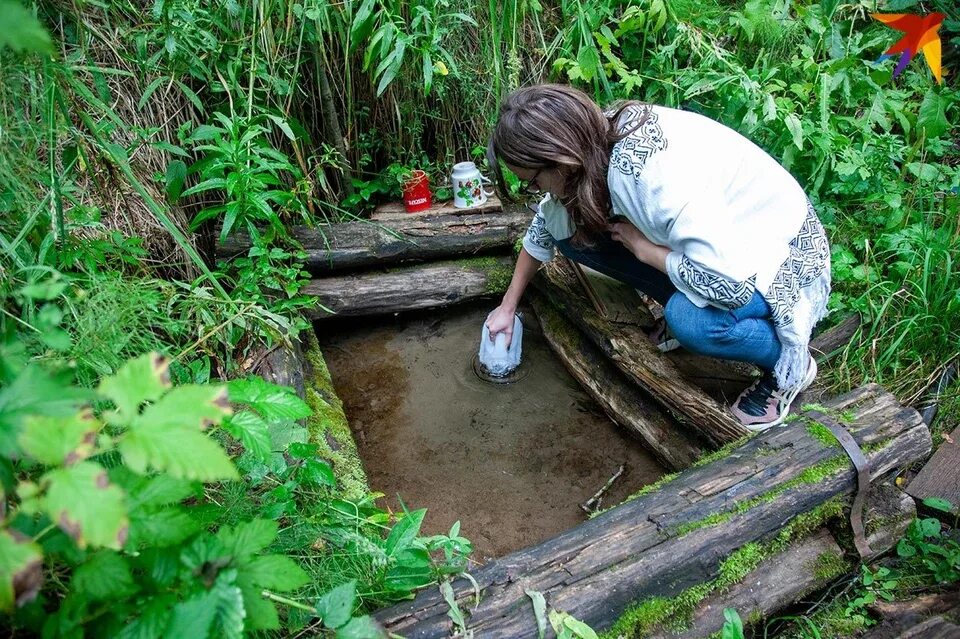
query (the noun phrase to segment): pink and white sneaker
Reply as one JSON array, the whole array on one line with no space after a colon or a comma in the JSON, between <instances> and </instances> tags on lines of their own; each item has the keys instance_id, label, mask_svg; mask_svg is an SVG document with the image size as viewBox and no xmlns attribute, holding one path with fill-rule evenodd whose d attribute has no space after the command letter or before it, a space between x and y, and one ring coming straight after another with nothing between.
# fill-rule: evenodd
<instances>
[{"instance_id":1,"label":"pink and white sneaker","mask_svg":"<svg viewBox=\"0 0 960 639\"><path fill-rule=\"evenodd\" d=\"M811 385L817 374L817 365L812 355L809 359L807 374L801 384L791 391L785 392L780 389L772 373L766 373L743 392L730 408L731 413L749 430L757 432L782 424L788 415L790 406L799 393Z\"/></svg>"}]
</instances>

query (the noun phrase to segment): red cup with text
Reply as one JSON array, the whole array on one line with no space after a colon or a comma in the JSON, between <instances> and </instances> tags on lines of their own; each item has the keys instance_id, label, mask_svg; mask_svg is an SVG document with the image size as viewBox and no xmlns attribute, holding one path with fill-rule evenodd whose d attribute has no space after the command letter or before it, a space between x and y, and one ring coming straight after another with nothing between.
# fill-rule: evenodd
<instances>
[{"instance_id":1,"label":"red cup with text","mask_svg":"<svg viewBox=\"0 0 960 639\"><path fill-rule=\"evenodd\" d=\"M402 188L404 203L406 211L410 213L414 213L428 209L432 204L432 196L429 186L429 179L426 173L421 170L414 170L404 182Z\"/></svg>"}]
</instances>

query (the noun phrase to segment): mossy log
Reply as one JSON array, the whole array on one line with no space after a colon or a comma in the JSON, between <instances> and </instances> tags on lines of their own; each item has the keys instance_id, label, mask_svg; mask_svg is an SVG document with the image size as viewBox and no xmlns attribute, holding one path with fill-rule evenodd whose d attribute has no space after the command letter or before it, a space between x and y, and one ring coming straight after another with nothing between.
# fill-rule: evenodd
<instances>
[{"instance_id":1,"label":"mossy log","mask_svg":"<svg viewBox=\"0 0 960 639\"><path fill-rule=\"evenodd\" d=\"M502 293L509 284L512 275L513 258L504 256L440 262L398 268L380 272L369 272L315 279L301 289L302 294L316 297L318 306L307 312L314 320L335 315L346 316L376 315L420 309L447 306L484 296Z\"/></svg>"},{"instance_id":2,"label":"mossy log","mask_svg":"<svg viewBox=\"0 0 960 639\"><path fill-rule=\"evenodd\" d=\"M302 421L302 427L293 425L283 429L280 437L274 436L275 454L282 454L288 444L295 442L312 443L318 446L320 456L332 466L338 482L337 493L348 499L359 500L370 492L368 481L340 399L335 393L331 377L314 333L307 331L289 345L282 344L266 353L251 371L276 384L292 387L314 412Z\"/></svg>"},{"instance_id":3,"label":"mossy log","mask_svg":"<svg viewBox=\"0 0 960 639\"><path fill-rule=\"evenodd\" d=\"M528 226L532 213L524 209L512 208L508 211L458 214L445 213L386 220L377 222L357 221L313 227L294 226L289 232L303 247L306 254L305 267L310 273L319 274L374 268L410 261L426 261L461 256L474 256L496 251L507 252ZM217 258L228 259L246 254L250 248L249 235L238 230L217 246Z\"/></svg>"},{"instance_id":4,"label":"mossy log","mask_svg":"<svg viewBox=\"0 0 960 639\"><path fill-rule=\"evenodd\" d=\"M589 339L600 348L626 376L648 392L666 407L681 416L707 441L717 446L739 439L750 434L722 405L697 386L686 380L681 373L648 339L642 327L632 323L615 322L599 315L582 292L570 267L562 260L556 259L544 265L534 279L535 286L568 317L573 320Z\"/></svg>"},{"instance_id":5,"label":"mossy log","mask_svg":"<svg viewBox=\"0 0 960 639\"><path fill-rule=\"evenodd\" d=\"M528 297L540 321L543 333L550 346L571 374L601 407L611 419L637 437L671 470L681 470L690 466L705 450L690 433L679 427L669 414L630 381L591 343L545 299L534 291Z\"/></svg>"},{"instance_id":6,"label":"mossy log","mask_svg":"<svg viewBox=\"0 0 960 639\"><path fill-rule=\"evenodd\" d=\"M746 626L755 620L770 616L788 607L805 595L826 586L834 579L848 570L850 564L843 559L843 553L833 536L824 528L801 540L786 549L765 559L739 582L721 592L715 592L701 601L681 631L663 630L643 635L652 639L689 639L706 638L721 630L724 622L724 608L735 608Z\"/></svg>"},{"instance_id":7,"label":"mossy log","mask_svg":"<svg viewBox=\"0 0 960 639\"><path fill-rule=\"evenodd\" d=\"M468 626L478 637L537 637L537 625L527 590L542 592L551 608L568 612L600 631L611 627L631 605L652 597L671 598L719 578L721 563L735 551L752 543L773 539L791 521L855 490L855 470L840 447L822 437L820 430L801 419L788 426L771 429L676 476L670 481L546 542L493 561L472 573L480 589L480 605L473 607L474 586L465 579L453 583L460 608L468 612ZM829 402L828 409L853 417L848 428L868 456L873 478L929 454L931 435L915 410L904 407L878 385L868 385ZM452 632L448 606L436 588L421 593L413 600L378 612L377 619L389 630L410 638L446 637Z\"/></svg>"}]
</instances>

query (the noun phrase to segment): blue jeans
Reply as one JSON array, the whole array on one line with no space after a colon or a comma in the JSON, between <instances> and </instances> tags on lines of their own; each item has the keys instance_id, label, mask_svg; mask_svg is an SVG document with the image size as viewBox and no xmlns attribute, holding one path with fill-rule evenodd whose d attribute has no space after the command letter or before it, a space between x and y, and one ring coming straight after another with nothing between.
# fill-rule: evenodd
<instances>
[{"instance_id":1,"label":"blue jeans","mask_svg":"<svg viewBox=\"0 0 960 639\"><path fill-rule=\"evenodd\" d=\"M711 307L699 308L674 286L666 274L640 261L618 242L605 236L590 247L579 248L572 246L569 240L556 241L557 249L568 258L627 284L647 294L664 306L664 315L670 331L680 344L690 351L718 358L749 362L767 371L772 371L780 355L781 345L776 335L769 305L760 293L756 292L747 304L732 311Z\"/></svg>"}]
</instances>

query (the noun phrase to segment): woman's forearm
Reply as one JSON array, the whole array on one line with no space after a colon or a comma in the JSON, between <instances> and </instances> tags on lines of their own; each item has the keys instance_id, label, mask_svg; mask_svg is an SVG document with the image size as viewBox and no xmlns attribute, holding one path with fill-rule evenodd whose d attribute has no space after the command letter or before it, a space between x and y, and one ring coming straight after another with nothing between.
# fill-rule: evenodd
<instances>
[{"instance_id":1,"label":"woman's forearm","mask_svg":"<svg viewBox=\"0 0 960 639\"><path fill-rule=\"evenodd\" d=\"M521 249L516 264L511 282L503 298L502 305L507 306L514 310L516 309L527 286L541 265L541 262L532 257L525 249Z\"/></svg>"}]
</instances>

